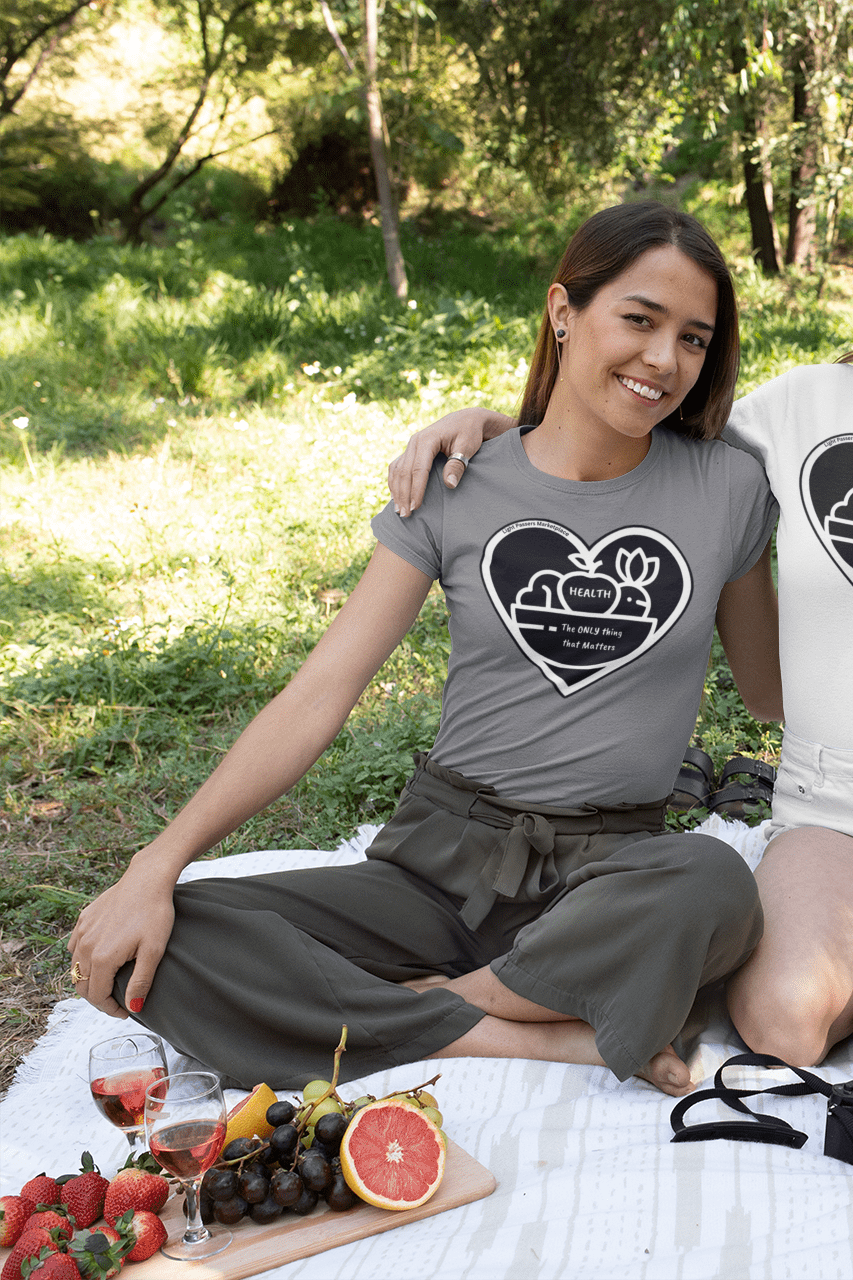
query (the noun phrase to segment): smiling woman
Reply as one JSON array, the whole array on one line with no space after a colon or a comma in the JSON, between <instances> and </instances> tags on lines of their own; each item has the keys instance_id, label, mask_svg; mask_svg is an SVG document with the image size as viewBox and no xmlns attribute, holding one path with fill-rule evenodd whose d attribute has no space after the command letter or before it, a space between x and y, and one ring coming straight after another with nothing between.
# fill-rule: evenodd
<instances>
[{"instance_id":1,"label":"smiling woman","mask_svg":"<svg viewBox=\"0 0 853 1280\"><path fill-rule=\"evenodd\" d=\"M621 1080L636 1072L673 1095L691 1089L689 1070L672 1048L701 985L725 977L749 955L761 931L752 873L730 846L705 835L663 832L664 808L696 717L715 620L744 695L767 716L781 713L768 542L776 511L756 460L714 439L731 406L739 346L731 280L715 244L692 218L647 204L602 211L575 234L551 291L528 387L531 425L486 444L458 499L433 469L421 510L402 521L390 503L372 522L379 543L363 577L301 670L249 726L208 781L163 832L134 858L121 880L82 913L70 941L80 994L110 1013L129 1012L175 1045L245 1086L301 1087L348 1023L346 1078L422 1057L511 1056L608 1065ZM411 626L438 578L450 605L451 648L439 732L428 756L419 756L395 814L372 844L365 863L235 880L209 879L175 887L180 869L298 781L335 735L377 669Z\"/></svg>"},{"instance_id":2,"label":"smiling woman","mask_svg":"<svg viewBox=\"0 0 853 1280\"><path fill-rule=\"evenodd\" d=\"M679 408L700 377L715 329L719 289L713 277L677 247L669 245L648 250L614 280L602 286L585 307L573 306L568 286L555 282L549 289L547 315L557 344L559 373L539 427L524 440L527 453L536 466L555 456L553 431L570 425L569 436L557 440L567 468L562 473L566 479L595 480L622 474L640 463L649 450L651 430Z\"/></svg>"},{"instance_id":3,"label":"smiling woman","mask_svg":"<svg viewBox=\"0 0 853 1280\"><path fill-rule=\"evenodd\" d=\"M587 221L572 239L556 271L542 322L519 415L519 422L537 424L544 419L561 367L560 341L570 339L570 332L552 315L554 291L577 317L595 303L601 308L609 301L626 326L654 329L662 323L684 343L703 352L690 391L663 399L667 411L656 421L689 438L712 439L721 436L733 399L739 364L739 337L735 294L730 272L716 244L695 219L669 208L646 202L613 207ZM562 327L563 339L555 337Z\"/></svg>"}]
</instances>

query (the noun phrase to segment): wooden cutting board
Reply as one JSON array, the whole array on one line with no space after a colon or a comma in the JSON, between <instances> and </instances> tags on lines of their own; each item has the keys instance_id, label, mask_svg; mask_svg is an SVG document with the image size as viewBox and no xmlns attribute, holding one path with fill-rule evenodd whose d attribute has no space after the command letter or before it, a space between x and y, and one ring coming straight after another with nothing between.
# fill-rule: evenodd
<instances>
[{"instance_id":1,"label":"wooden cutting board","mask_svg":"<svg viewBox=\"0 0 853 1280\"><path fill-rule=\"evenodd\" d=\"M341 1213L330 1211L322 1201L313 1213L305 1217L284 1213L281 1219L267 1225L259 1225L246 1218L232 1228L232 1242L220 1255L190 1264L169 1259L158 1253L144 1263L128 1264L122 1274L122 1280L171 1280L180 1276L185 1280L240 1280L306 1257L414 1222L486 1197L496 1188L496 1180L490 1172L449 1139L444 1178L436 1194L418 1209L390 1211L363 1204ZM182 1230L185 1220L182 1196L171 1197L161 1215L171 1238ZM0 1268L9 1251L0 1249Z\"/></svg>"}]
</instances>

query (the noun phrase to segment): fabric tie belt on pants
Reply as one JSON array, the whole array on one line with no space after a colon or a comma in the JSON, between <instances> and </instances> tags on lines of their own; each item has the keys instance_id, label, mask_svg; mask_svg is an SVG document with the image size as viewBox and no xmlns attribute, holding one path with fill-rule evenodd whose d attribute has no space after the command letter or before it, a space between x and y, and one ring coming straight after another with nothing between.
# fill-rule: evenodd
<instances>
[{"instance_id":1,"label":"fabric tie belt on pants","mask_svg":"<svg viewBox=\"0 0 853 1280\"><path fill-rule=\"evenodd\" d=\"M506 832L497 839L475 886L460 911L460 919L474 931L486 917L499 896L516 898L523 886L526 899L533 902L550 898L560 882L554 855L557 837L663 831L666 799L647 804L606 806L587 804L569 808L537 806L502 798L490 786L483 786L430 760L424 752L415 754L416 771L406 787L449 812Z\"/></svg>"}]
</instances>

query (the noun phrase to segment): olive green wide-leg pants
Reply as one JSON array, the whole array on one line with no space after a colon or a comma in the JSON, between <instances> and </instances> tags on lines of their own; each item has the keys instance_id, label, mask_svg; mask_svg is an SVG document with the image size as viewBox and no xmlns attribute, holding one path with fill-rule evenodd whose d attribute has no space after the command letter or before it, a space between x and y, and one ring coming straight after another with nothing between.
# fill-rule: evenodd
<instances>
[{"instance_id":1,"label":"olive green wide-leg pants","mask_svg":"<svg viewBox=\"0 0 853 1280\"><path fill-rule=\"evenodd\" d=\"M740 856L726 843L699 833L651 834L647 831L567 834L535 811L514 812L503 830L473 816L469 795L460 814L435 803L447 779L418 772L406 788L399 809L374 842L364 863L232 879L198 880L175 889L175 928L138 1021L246 1089L262 1081L277 1089L296 1088L328 1071L344 1023L349 1029L341 1081L428 1056L459 1039L485 1015L453 993L438 987L419 994L399 983L432 972L454 977L489 964L506 987L542 1006L592 1024L600 1054L620 1080L630 1076L680 1033L700 986L723 978L745 961L760 937L762 922L755 881ZM116 997L121 999L132 968L127 964L118 975Z\"/></svg>"}]
</instances>

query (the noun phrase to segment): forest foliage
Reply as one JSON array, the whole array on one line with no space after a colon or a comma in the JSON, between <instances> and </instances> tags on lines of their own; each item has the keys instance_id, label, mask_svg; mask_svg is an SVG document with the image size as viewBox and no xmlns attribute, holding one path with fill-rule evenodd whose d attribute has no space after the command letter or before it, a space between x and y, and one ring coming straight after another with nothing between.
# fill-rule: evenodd
<instances>
[{"instance_id":1,"label":"forest foliage","mask_svg":"<svg viewBox=\"0 0 853 1280\"><path fill-rule=\"evenodd\" d=\"M355 216L381 215L388 250L385 216L418 208L534 212L555 201L606 197L690 178L720 181L748 215L753 256L768 275L791 266L813 269L849 247L853 166L853 0L714 0L578 0L543 0L534 7L511 0L385 0L252 0L9 0L0 19L0 230L42 229L83 237L112 227L132 243L163 233L179 214L182 192L195 211L213 219L237 213L258 223L311 213L318 205Z\"/></svg>"}]
</instances>

